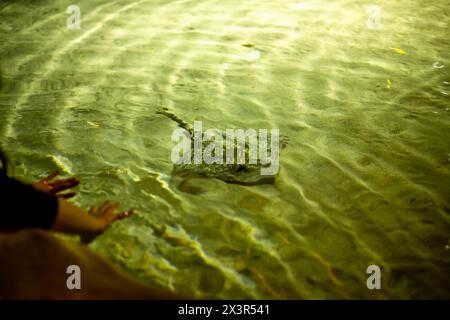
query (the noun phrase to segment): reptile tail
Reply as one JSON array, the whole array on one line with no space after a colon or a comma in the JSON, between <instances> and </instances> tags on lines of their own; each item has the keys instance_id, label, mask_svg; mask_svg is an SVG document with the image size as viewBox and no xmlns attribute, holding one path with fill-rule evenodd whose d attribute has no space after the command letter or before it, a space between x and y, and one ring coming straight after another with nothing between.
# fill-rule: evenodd
<instances>
[{"instance_id":1,"label":"reptile tail","mask_svg":"<svg viewBox=\"0 0 450 320\"><path fill-rule=\"evenodd\" d=\"M164 107L157 111L158 114L161 114L176 122L180 127L186 130L192 135L193 135L193 127L189 124L180 118L176 115L172 113L166 108Z\"/></svg>"}]
</instances>

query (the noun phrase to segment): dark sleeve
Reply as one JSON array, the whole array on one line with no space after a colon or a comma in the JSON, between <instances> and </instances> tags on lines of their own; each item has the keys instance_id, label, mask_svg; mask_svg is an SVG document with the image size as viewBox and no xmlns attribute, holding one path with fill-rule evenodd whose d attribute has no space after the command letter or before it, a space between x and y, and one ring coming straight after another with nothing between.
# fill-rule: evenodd
<instances>
[{"instance_id":1,"label":"dark sleeve","mask_svg":"<svg viewBox=\"0 0 450 320\"><path fill-rule=\"evenodd\" d=\"M0 172L0 230L13 230L25 228L35 228L50 229L56 219L58 208L58 202L56 196L37 191L31 186L9 177Z\"/></svg>"}]
</instances>

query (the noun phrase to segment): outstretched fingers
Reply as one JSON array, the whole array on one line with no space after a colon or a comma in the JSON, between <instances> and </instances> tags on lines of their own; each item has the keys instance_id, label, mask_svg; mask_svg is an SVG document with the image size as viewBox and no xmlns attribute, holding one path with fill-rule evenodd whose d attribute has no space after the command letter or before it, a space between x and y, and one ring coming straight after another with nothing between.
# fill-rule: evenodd
<instances>
[{"instance_id":1,"label":"outstretched fingers","mask_svg":"<svg viewBox=\"0 0 450 320\"><path fill-rule=\"evenodd\" d=\"M55 171L45 178L39 181L40 183L44 183L47 184L51 182L54 178L60 174L60 172L61 171L57 170Z\"/></svg>"},{"instance_id":2,"label":"outstretched fingers","mask_svg":"<svg viewBox=\"0 0 450 320\"><path fill-rule=\"evenodd\" d=\"M119 215L116 215L114 220L121 220L128 217L132 216L134 214L134 210L133 209L129 209L129 210L123 212L118 214Z\"/></svg>"},{"instance_id":3,"label":"outstretched fingers","mask_svg":"<svg viewBox=\"0 0 450 320\"><path fill-rule=\"evenodd\" d=\"M50 183L52 193L57 193L74 187L78 185L79 185L80 181L78 179L74 178L67 178L69 179L64 179L53 182Z\"/></svg>"},{"instance_id":4,"label":"outstretched fingers","mask_svg":"<svg viewBox=\"0 0 450 320\"><path fill-rule=\"evenodd\" d=\"M122 212L118 214L115 214L115 211L119 208L120 204L116 202L108 201L104 201L99 207L93 206L90 208L89 213L90 214L96 217L104 219L108 221L111 223L118 220L121 220L128 217L132 216L134 214L134 210L132 209L127 210Z\"/></svg>"},{"instance_id":5,"label":"outstretched fingers","mask_svg":"<svg viewBox=\"0 0 450 320\"><path fill-rule=\"evenodd\" d=\"M76 192L69 192L64 194L60 194L57 196L64 199L68 199L73 197L76 196Z\"/></svg>"}]
</instances>

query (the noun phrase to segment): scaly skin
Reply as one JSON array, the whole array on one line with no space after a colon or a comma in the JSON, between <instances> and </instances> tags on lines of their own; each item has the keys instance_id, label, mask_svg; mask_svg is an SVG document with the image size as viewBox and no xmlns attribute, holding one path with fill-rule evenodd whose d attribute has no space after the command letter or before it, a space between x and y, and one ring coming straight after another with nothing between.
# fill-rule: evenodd
<instances>
[{"instance_id":1,"label":"scaly skin","mask_svg":"<svg viewBox=\"0 0 450 320\"><path fill-rule=\"evenodd\" d=\"M261 175L261 168L263 165L258 162L258 164L248 164L248 155L249 149L247 141L245 145L246 164L203 164L174 164L173 174L182 177L191 177L195 176L219 179L228 183L232 183L246 185L273 184L279 172L273 175ZM193 154L193 135L194 131L192 126L171 112L166 108L162 108L157 113L165 116L176 122L179 126L189 132L192 141L191 146L191 154ZM280 136L280 147L283 148L287 145L287 138ZM211 143L210 141L203 141L203 149ZM225 145L223 154L226 154ZM235 151L238 147L235 143ZM224 142L226 138L224 135ZM270 152L270 147L268 151Z\"/></svg>"}]
</instances>

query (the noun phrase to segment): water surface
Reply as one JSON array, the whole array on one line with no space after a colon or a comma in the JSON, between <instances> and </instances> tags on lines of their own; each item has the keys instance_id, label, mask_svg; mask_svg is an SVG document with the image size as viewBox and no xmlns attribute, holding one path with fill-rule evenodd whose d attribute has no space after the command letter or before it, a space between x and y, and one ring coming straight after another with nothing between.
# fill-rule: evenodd
<instances>
[{"instance_id":1,"label":"water surface","mask_svg":"<svg viewBox=\"0 0 450 320\"><path fill-rule=\"evenodd\" d=\"M66 29L67 9L72 1L0 1L0 140L14 161L16 175L26 180L38 179L58 167L83 181L76 202L84 207L110 198L137 209L136 216L116 224L89 246L149 285L185 291L199 297L232 298L413 298L450 297L450 201L450 86L449 31L450 8L446 0L421 1L411 0L365 2L357 0L297 1L190 0L94 1L80 0L81 29ZM171 176L171 136L176 124L155 112L165 106L190 123L201 119L205 128L277 128L290 139L288 147L282 151L279 176L274 185L240 186L213 179L191 179L181 184ZM382 291L369 291L366 286L366 268L373 263L382 267ZM375 4L381 9L381 29L367 28L368 6Z\"/></svg>"}]
</instances>

